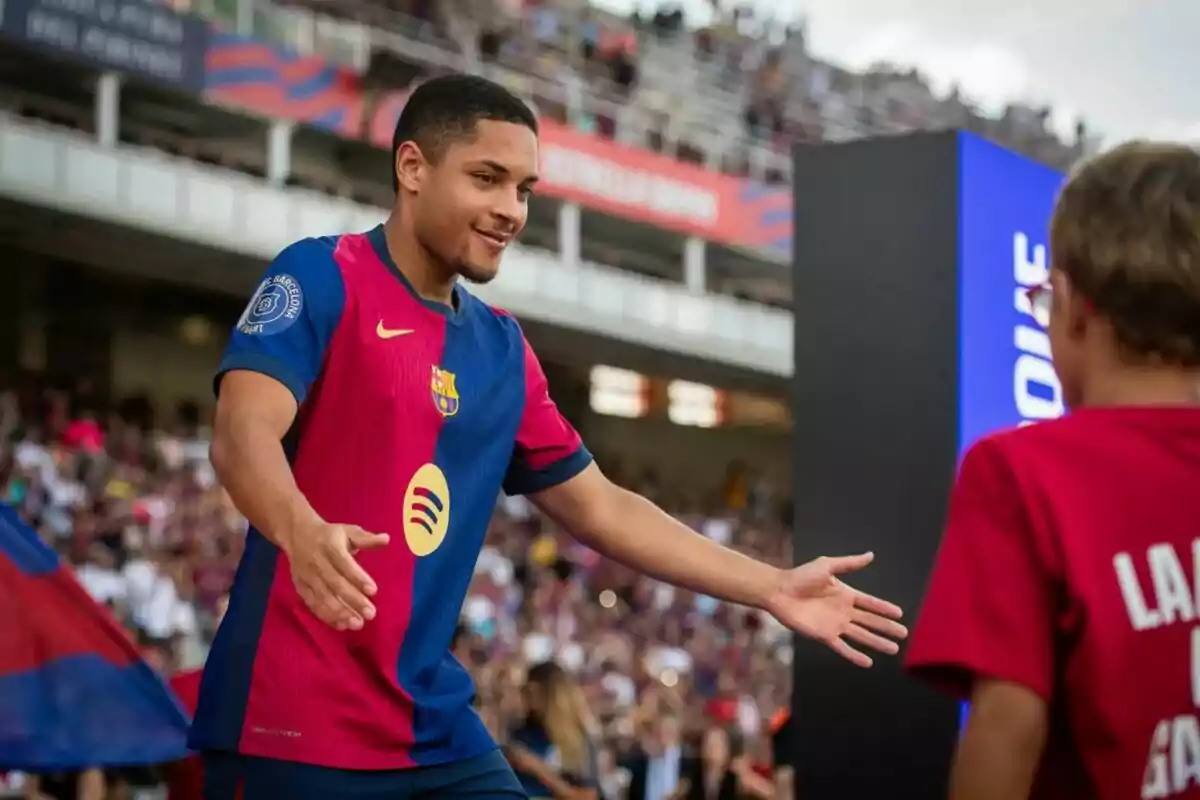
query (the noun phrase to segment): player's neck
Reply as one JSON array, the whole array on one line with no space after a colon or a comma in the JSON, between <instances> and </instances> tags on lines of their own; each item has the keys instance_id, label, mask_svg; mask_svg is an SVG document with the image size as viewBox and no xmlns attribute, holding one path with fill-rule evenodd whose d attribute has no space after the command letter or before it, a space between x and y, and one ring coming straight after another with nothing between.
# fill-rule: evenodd
<instances>
[{"instance_id":1,"label":"player's neck","mask_svg":"<svg viewBox=\"0 0 1200 800\"><path fill-rule=\"evenodd\" d=\"M385 238L389 252L396 266L418 296L422 299L449 305L453 302L453 291L456 277L453 273L447 272L410 232L403 230L403 223L397 215L393 213L384 224Z\"/></svg>"},{"instance_id":2,"label":"player's neck","mask_svg":"<svg viewBox=\"0 0 1200 800\"><path fill-rule=\"evenodd\" d=\"M1084 406L1155 406L1200 405L1200 373L1173 368L1122 365L1099 373L1086 382L1083 394Z\"/></svg>"}]
</instances>

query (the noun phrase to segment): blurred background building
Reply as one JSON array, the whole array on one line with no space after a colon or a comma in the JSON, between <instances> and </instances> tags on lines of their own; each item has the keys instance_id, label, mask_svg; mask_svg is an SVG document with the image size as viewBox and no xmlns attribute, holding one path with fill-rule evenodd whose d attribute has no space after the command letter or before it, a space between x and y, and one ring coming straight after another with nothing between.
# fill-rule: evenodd
<instances>
[{"instance_id":1,"label":"blurred background building","mask_svg":"<svg viewBox=\"0 0 1200 800\"><path fill-rule=\"evenodd\" d=\"M956 92L937 96L923 74L888 65L855 74L811 55L803 23L764 20L742 6L714 2L711 25L698 26L671 3L622 19L579 0L117 0L100 4L10 0L0 5L0 249L7 288L0 294L0 491L66 560L95 599L111 607L165 674L201 665L241 551L244 522L217 485L206 457L212 370L263 264L284 245L302 236L371 228L391 203L390 138L408 92L427 77L460 70L487 74L527 99L543 119L543 182L520 246L512 246L499 279L478 294L518 313L544 363L553 395L610 475L671 509L705 535L781 564L790 563L789 391L792 368L790 151L791 145L961 126L1062 169L1093 147L1083 123L1069 141L1051 132L1048 109L1015 105L989 118ZM738 768L772 777L771 736L789 704L791 643L771 618L635 577L564 537L522 500L500 499L455 647L478 680L482 713L501 738L523 717L521 688L530 665L553 658L579 682L601 743L600 776L607 796L648 797L646 764L677 740L694 744L732 730Z\"/></svg>"}]
</instances>

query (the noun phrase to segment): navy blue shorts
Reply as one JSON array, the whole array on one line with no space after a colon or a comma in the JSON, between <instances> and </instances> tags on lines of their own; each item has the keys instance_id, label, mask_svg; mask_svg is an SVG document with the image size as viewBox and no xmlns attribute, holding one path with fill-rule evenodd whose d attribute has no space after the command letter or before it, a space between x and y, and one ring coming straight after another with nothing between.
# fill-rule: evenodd
<instances>
[{"instance_id":1,"label":"navy blue shorts","mask_svg":"<svg viewBox=\"0 0 1200 800\"><path fill-rule=\"evenodd\" d=\"M440 765L400 770L372 771L339 769L221 752L204 752L204 800L236 800L240 787L242 800L433 800L523 800L528 797L499 749L480 756Z\"/></svg>"}]
</instances>

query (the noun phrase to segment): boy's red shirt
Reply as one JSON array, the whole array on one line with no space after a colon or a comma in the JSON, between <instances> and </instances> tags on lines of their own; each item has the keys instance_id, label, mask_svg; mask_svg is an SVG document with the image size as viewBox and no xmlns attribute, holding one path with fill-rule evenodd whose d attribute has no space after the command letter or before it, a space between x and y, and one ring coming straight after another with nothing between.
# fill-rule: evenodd
<instances>
[{"instance_id":1,"label":"boy's red shirt","mask_svg":"<svg viewBox=\"0 0 1200 800\"><path fill-rule=\"evenodd\" d=\"M978 679L1017 683L1047 701L1051 715L1050 734L1030 797L1039 800L1125 800L1129 798L1200 798L1200 473L1200 410L1188 407L1115 407L1078 410L1063 418L993 435L978 442L965 455L952 495L948 522L907 658L910 671L965 700Z\"/></svg>"}]
</instances>

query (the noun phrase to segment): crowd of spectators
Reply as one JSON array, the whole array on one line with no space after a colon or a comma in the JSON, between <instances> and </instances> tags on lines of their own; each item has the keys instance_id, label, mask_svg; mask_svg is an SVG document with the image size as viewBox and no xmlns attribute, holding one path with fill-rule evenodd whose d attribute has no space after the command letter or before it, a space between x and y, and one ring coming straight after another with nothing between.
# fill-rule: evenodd
<instances>
[{"instance_id":1,"label":"crowd of spectators","mask_svg":"<svg viewBox=\"0 0 1200 800\"><path fill-rule=\"evenodd\" d=\"M477 679L479 712L498 739L524 754L519 733L528 722L530 671L547 662L558 665L580 699L580 719L596 752L589 764L606 797L665 798L684 795L689 742L715 757L745 787L768 789L772 763L771 735L790 698L791 639L772 618L668 587L625 570L561 535L522 498L500 498L452 648ZM246 524L217 482L207 458L207 435L198 407L184 404L166 420L138 397L105 411L84 392L44 391L32 380L20 389L0 393L0 492L63 558L97 602L107 605L140 644L147 659L166 676L200 666L223 609L243 545ZM679 515L706 536L781 563L790 561L790 542L770 503L741 472L733 472L720 503L683 510ZM642 478L636 487L671 503L654 479Z\"/></svg>"},{"instance_id":2,"label":"crowd of spectators","mask_svg":"<svg viewBox=\"0 0 1200 800\"><path fill-rule=\"evenodd\" d=\"M785 160L794 141L816 141L935 128L962 127L998 139L1019 151L1062 168L1075 161L1088 145L1088 132L1080 122L1071 141L1062 141L1050 127L1051 109L1013 103L998 117L987 117L957 91L938 97L926 76L912 69L882 63L860 74L817 59L810 52L804 23L779 21L756 10L754 4L712 2L711 21L694 26L679 3L665 3L652 13L637 11L627 20L599 16L587 6L558 0L532 0L523 4L516 30L533 30L538 42L547 42L546 31L555 33L554 49L567 52L578 46L588 68L579 73L593 98L623 101L638 107L647 135L638 144L743 175L753 168L753 150L768 150ZM723 127L731 103L742 114L739 127ZM538 75L553 81L564 65L552 62ZM705 139L689 132L690 122L713 134ZM582 113L581 120L590 128L594 114ZM780 174L771 175L769 158L765 177L783 180ZM662 135L671 130L674 147Z\"/></svg>"},{"instance_id":3,"label":"crowd of spectators","mask_svg":"<svg viewBox=\"0 0 1200 800\"><path fill-rule=\"evenodd\" d=\"M1063 170L1095 145L1083 121L1066 140L1053 129L1050 108L1012 102L999 116L985 114L955 88L939 95L926 76L913 69L883 63L858 73L814 57L803 21L775 19L748 2L713 0L704 20L689 19L681 3L637 4L632 15L622 18L584 0L490 0L470 3L453 0L278 0L280 5L301 8L420 40L420 46L390 48L386 39L373 43L367 78L377 72L385 82L452 69L481 69L532 101L541 114L597 134L732 173L785 183L790 145L796 141L842 140L867 135L959 127L993 138L1026 155ZM306 46L324 55L334 48L336 36L315 42L306 34Z\"/></svg>"}]
</instances>

